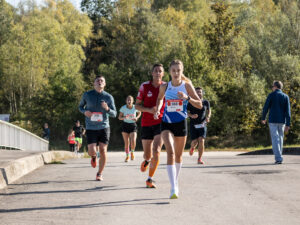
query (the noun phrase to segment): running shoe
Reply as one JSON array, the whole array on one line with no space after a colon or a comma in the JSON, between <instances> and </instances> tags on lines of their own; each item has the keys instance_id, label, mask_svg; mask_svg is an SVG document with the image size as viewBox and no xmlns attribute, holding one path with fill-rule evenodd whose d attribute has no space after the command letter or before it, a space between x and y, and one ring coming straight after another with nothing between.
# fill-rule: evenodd
<instances>
[{"instance_id":1,"label":"running shoe","mask_svg":"<svg viewBox=\"0 0 300 225\"><path fill-rule=\"evenodd\" d=\"M134 152L131 152L131 160L134 160L135 159Z\"/></svg>"},{"instance_id":2,"label":"running shoe","mask_svg":"<svg viewBox=\"0 0 300 225\"><path fill-rule=\"evenodd\" d=\"M156 186L153 180L149 178L149 179L146 180L146 187L149 188L156 188Z\"/></svg>"},{"instance_id":3,"label":"running shoe","mask_svg":"<svg viewBox=\"0 0 300 225\"><path fill-rule=\"evenodd\" d=\"M102 181L103 179L102 175L98 173L96 175L96 180L98 181Z\"/></svg>"},{"instance_id":4,"label":"running shoe","mask_svg":"<svg viewBox=\"0 0 300 225\"><path fill-rule=\"evenodd\" d=\"M149 165L149 162L145 160L144 160L141 165L141 169L140 167L141 171L141 172L145 172L147 169Z\"/></svg>"},{"instance_id":5,"label":"running shoe","mask_svg":"<svg viewBox=\"0 0 300 225\"><path fill-rule=\"evenodd\" d=\"M128 162L129 160L129 155L127 155L125 159L125 162Z\"/></svg>"},{"instance_id":6,"label":"running shoe","mask_svg":"<svg viewBox=\"0 0 300 225\"><path fill-rule=\"evenodd\" d=\"M96 157L92 157L91 160L91 165L94 169L97 165L97 157L95 156Z\"/></svg>"},{"instance_id":7,"label":"running shoe","mask_svg":"<svg viewBox=\"0 0 300 225\"><path fill-rule=\"evenodd\" d=\"M198 162L197 160L198 164L204 164L204 163L201 158L198 158Z\"/></svg>"},{"instance_id":8,"label":"running shoe","mask_svg":"<svg viewBox=\"0 0 300 225\"><path fill-rule=\"evenodd\" d=\"M189 155L192 156L194 152L194 148L191 148L189 152Z\"/></svg>"},{"instance_id":9,"label":"running shoe","mask_svg":"<svg viewBox=\"0 0 300 225\"><path fill-rule=\"evenodd\" d=\"M178 191L174 190L171 190L170 199L178 199Z\"/></svg>"}]
</instances>

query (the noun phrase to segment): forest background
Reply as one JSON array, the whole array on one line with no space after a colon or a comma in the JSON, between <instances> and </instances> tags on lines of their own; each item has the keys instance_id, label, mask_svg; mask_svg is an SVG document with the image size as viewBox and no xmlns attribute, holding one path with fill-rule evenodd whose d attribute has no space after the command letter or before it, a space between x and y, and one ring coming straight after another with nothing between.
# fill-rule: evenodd
<instances>
[{"instance_id":1,"label":"forest background","mask_svg":"<svg viewBox=\"0 0 300 225\"><path fill-rule=\"evenodd\" d=\"M242 147L271 145L268 128L260 123L262 108L274 80L281 80L284 85L283 90L290 98L292 116L291 129L284 141L289 144L300 144L300 0L229 0L225 1L195 0L184 1L176 0L81 0L81 13L67 0L47 0L43 6L37 5L33 0L25 1L16 8L10 5L4 0L0 0L0 114L10 114L13 123L41 136L43 123L48 122L51 130L50 144L52 149L67 148L66 138L69 129L73 127L77 118L84 124L84 116L78 112L78 104L83 92L93 88L92 82L97 74L104 74L107 84L106 90L114 96L117 110L124 104L127 95L136 96L141 83L150 79L152 64L163 63L165 70L164 80L169 81L168 66L173 59L181 59L185 65L184 74L191 79L194 85L203 87L205 94L204 98L210 101L212 109L211 121L208 126L208 145L214 147ZM121 122L111 118L111 149L122 149Z\"/></svg>"}]
</instances>

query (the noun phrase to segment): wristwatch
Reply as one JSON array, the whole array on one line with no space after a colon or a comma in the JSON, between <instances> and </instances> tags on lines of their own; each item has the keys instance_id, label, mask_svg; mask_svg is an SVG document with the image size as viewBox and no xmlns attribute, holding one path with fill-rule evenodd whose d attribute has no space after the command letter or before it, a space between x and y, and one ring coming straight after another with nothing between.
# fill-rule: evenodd
<instances>
[{"instance_id":1,"label":"wristwatch","mask_svg":"<svg viewBox=\"0 0 300 225\"><path fill-rule=\"evenodd\" d=\"M188 96L187 101L189 101L191 99L190 96Z\"/></svg>"}]
</instances>

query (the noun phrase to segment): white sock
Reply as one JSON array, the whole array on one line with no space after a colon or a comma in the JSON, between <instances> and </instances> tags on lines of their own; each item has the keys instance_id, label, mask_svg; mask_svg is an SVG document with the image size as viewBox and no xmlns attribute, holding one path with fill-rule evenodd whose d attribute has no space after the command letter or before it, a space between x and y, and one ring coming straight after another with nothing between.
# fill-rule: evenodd
<instances>
[{"instance_id":1,"label":"white sock","mask_svg":"<svg viewBox=\"0 0 300 225\"><path fill-rule=\"evenodd\" d=\"M182 163L175 163L176 169L176 178L175 182L178 189L178 179L181 167L182 167Z\"/></svg>"},{"instance_id":2,"label":"white sock","mask_svg":"<svg viewBox=\"0 0 300 225\"><path fill-rule=\"evenodd\" d=\"M167 170L169 178L169 179L171 186L171 190L175 190L176 188L176 170L175 165L167 165Z\"/></svg>"}]
</instances>

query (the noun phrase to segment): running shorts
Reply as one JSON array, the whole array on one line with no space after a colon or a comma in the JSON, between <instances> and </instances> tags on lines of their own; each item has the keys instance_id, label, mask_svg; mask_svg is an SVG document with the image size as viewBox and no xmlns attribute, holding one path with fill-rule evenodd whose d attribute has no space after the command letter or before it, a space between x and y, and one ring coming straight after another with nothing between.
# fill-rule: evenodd
<instances>
[{"instance_id":1,"label":"running shorts","mask_svg":"<svg viewBox=\"0 0 300 225\"><path fill-rule=\"evenodd\" d=\"M191 140L194 140L200 138L198 137L206 138L207 131L207 127L206 126L201 128L195 128L195 126L191 124L190 127L190 132Z\"/></svg>"},{"instance_id":2,"label":"running shorts","mask_svg":"<svg viewBox=\"0 0 300 225\"><path fill-rule=\"evenodd\" d=\"M122 132L129 133L129 134L135 132L137 132L137 124L135 123L129 123L123 122L122 125Z\"/></svg>"},{"instance_id":3,"label":"running shorts","mask_svg":"<svg viewBox=\"0 0 300 225\"><path fill-rule=\"evenodd\" d=\"M157 125L149 126L142 126L141 133L141 137L142 139L153 140L154 138L154 136L159 135L161 133L161 129L160 124L155 124Z\"/></svg>"},{"instance_id":4,"label":"running shorts","mask_svg":"<svg viewBox=\"0 0 300 225\"><path fill-rule=\"evenodd\" d=\"M82 138L78 137L75 137L75 141L81 144L82 144Z\"/></svg>"},{"instance_id":5,"label":"running shorts","mask_svg":"<svg viewBox=\"0 0 300 225\"><path fill-rule=\"evenodd\" d=\"M110 128L103 128L105 129L97 130L88 130L86 131L87 137L87 144L99 143L100 142L104 144L108 144L109 143L110 135Z\"/></svg>"},{"instance_id":6,"label":"running shorts","mask_svg":"<svg viewBox=\"0 0 300 225\"><path fill-rule=\"evenodd\" d=\"M185 118L185 120L175 123L167 123L163 121L162 120L161 127L161 131L168 130L172 132L175 137L180 137L187 136L187 121Z\"/></svg>"}]
</instances>

